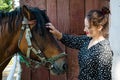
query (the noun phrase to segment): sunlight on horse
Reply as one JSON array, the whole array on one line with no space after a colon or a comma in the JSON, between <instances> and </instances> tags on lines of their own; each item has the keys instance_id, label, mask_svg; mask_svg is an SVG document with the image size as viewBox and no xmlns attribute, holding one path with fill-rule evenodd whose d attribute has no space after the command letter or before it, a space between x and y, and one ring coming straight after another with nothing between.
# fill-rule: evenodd
<instances>
[{"instance_id":1,"label":"sunlight on horse","mask_svg":"<svg viewBox=\"0 0 120 80\"><path fill-rule=\"evenodd\" d=\"M29 6L22 6L24 7L17 8L13 11L4 13L4 12L1 11L0 14L0 80L2 80L2 73L5 68L14 54L20 51L22 52L22 56L25 57L29 58L35 61L40 62L41 65L45 66L50 69L50 72L54 74L61 74L65 72L67 68L67 65L65 59L66 54L65 53L60 47L52 35L49 31L45 26L45 24L50 22L50 21L45 12L46 11L41 10L37 8L27 7Z\"/></svg>"}]
</instances>

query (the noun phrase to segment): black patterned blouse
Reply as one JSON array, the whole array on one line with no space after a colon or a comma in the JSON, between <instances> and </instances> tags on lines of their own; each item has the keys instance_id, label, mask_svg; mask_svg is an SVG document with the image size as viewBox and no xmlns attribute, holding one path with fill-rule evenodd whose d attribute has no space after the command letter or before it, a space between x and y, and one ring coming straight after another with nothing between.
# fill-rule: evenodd
<instances>
[{"instance_id":1,"label":"black patterned blouse","mask_svg":"<svg viewBox=\"0 0 120 80\"><path fill-rule=\"evenodd\" d=\"M92 38L90 38L84 35L85 36L75 36L64 34L63 35L63 36L61 40L60 41L68 47L80 50L78 55L79 63L80 72L79 73L78 80L111 80L111 75L112 59L112 54L113 54L108 40L104 40L99 42L95 45L94 45L88 49L88 47L89 43Z\"/></svg>"}]
</instances>

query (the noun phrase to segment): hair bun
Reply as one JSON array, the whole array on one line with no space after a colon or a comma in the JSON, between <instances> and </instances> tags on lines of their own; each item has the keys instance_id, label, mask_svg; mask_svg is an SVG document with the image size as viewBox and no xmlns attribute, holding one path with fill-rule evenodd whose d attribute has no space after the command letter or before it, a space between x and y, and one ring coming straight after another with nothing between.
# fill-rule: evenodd
<instances>
[{"instance_id":1,"label":"hair bun","mask_svg":"<svg viewBox=\"0 0 120 80\"><path fill-rule=\"evenodd\" d=\"M102 9L102 13L105 14L103 15L110 14L110 10L106 7L103 7Z\"/></svg>"}]
</instances>

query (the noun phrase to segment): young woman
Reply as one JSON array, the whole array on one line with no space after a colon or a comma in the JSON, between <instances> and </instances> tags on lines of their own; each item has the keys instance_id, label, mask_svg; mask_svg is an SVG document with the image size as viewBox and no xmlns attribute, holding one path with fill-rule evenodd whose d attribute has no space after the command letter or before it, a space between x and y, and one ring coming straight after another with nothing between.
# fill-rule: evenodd
<instances>
[{"instance_id":1,"label":"young woman","mask_svg":"<svg viewBox=\"0 0 120 80\"><path fill-rule=\"evenodd\" d=\"M80 69L79 73L78 80L111 80L111 75L112 59L112 55L113 55L112 51L110 47L110 44L108 40L108 28L109 30L108 23L109 23L108 16L110 12L108 8L105 7L101 9L103 10L92 10L89 12L88 13L85 18L85 26L84 30L86 33L86 35L80 36L76 36L65 34L64 34L60 32L50 23L48 23L46 27L50 28L50 32L59 40L66 46L70 47L71 48L77 49L79 50L79 54L78 56Z\"/></svg>"}]
</instances>

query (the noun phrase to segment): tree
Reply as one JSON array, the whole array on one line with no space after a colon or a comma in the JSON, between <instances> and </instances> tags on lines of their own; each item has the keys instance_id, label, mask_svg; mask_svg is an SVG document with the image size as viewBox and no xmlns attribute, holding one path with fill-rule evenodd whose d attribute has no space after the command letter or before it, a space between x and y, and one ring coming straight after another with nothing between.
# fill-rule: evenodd
<instances>
[{"instance_id":1,"label":"tree","mask_svg":"<svg viewBox=\"0 0 120 80\"><path fill-rule=\"evenodd\" d=\"M0 10L6 11L10 11L13 7L13 1L11 0L0 0Z\"/></svg>"}]
</instances>

